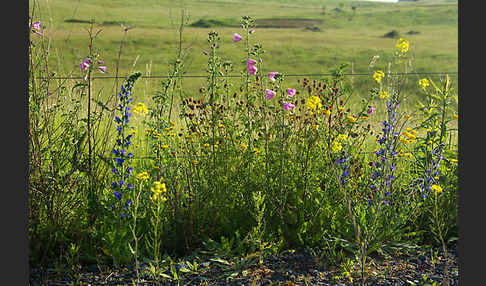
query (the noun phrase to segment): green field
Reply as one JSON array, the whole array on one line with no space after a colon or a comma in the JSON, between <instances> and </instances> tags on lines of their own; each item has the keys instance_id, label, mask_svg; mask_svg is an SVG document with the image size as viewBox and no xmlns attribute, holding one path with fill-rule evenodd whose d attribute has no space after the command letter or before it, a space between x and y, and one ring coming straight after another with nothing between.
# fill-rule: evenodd
<instances>
[{"instance_id":1,"label":"green field","mask_svg":"<svg viewBox=\"0 0 486 286\"><path fill-rule=\"evenodd\" d=\"M89 22L92 18L96 22L95 29L102 29L95 41L95 48L99 51L107 66L109 75L113 76L123 35L121 24L135 27L128 31L123 46L120 62L120 75L126 75L132 70L138 70L145 74L160 75L167 74L169 61L177 55L182 10L186 11L186 24L183 30L181 46L183 50L186 73L190 75L204 75L208 58L201 53L207 46L206 41L208 32L215 29L222 38L219 54L234 63L237 74L242 66L237 65L245 55L243 42L232 43L233 32L242 32L239 23L242 16L248 15L257 20L256 32L252 38L253 43L261 43L265 51L264 57L266 70L283 72L289 74L316 73L327 73L341 63L349 63L348 72L369 73L368 65L372 56L381 55L376 68L386 68L387 60L392 53L397 39L383 36L394 29L411 42L411 53L414 57L414 72L456 72L458 68L458 1L427 1L392 3L336 0L328 1L307 0L293 1L273 0L262 3L258 1L165 1L70 1L66 0L30 1L31 11L35 5L41 9L34 12L34 19L39 20L46 27L45 34L50 43L51 67L59 75L80 76L79 64L88 53L88 34ZM186 80L186 88L199 88L203 80ZM146 83L146 94L158 86L158 79ZM209 27L195 27L191 24L203 26L209 23Z\"/></svg>"}]
</instances>

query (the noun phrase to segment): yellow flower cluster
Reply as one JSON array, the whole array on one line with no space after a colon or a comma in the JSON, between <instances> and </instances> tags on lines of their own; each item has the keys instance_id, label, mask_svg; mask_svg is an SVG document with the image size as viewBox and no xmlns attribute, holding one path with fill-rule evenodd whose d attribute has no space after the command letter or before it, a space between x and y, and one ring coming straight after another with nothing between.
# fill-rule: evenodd
<instances>
[{"instance_id":1,"label":"yellow flower cluster","mask_svg":"<svg viewBox=\"0 0 486 286\"><path fill-rule=\"evenodd\" d=\"M388 99L390 98L390 94L386 91L381 91L379 95L380 97L380 98L384 99Z\"/></svg>"},{"instance_id":2,"label":"yellow flower cluster","mask_svg":"<svg viewBox=\"0 0 486 286\"><path fill-rule=\"evenodd\" d=\"M441 190L443 190L441 186L434 184L431 186L431 190L434 191L436 192L434 193L439 193L443 191Z\"/></svg>"},{"instance_id":3,"label":"yellow flower cluster","mask_svg":"<svg viewBox=\"0 0 486 286\"><path fill-rule=\"evenodd\" d=\"M402 133L404 135L399 137L400 141L406 144L412 143L415 142L416 138L416 135L419 133L415 130L413 130L409 128L408 127L406 131Z\"/></svg>"},{"instance_id":4,"label":"yellow flower cluster","mask_svg":"<svg viewBox=\"0 0 486 286\"><path fill-rule=\"evenodd\" d=\"M338 141L333 141L332 145L331 146L332 151L334 152L338 152L342 150L342 144Z\"/></svg>"},{"instance_id":5,"label":"yellow flower cluster","mask_svg":"<svg viewBox=\"0 0 486 286\"><path fill-rule=\"evenodd\" d=\"M348 135L346 134L338 134L337 138L333 142L331 146L331 150L334 152L338 152L342 150L342 143L347 141L348 137Z\"/></svg>"},{"instance_id":6,"label":"yellow flower cluster","mask_svg":"<svg viewBox=\"0 0 486 286\"><path fill-rule=\"evenodd\" d=\"M155 181L154 183L154 187L150 190L154 193L151 199L155 201L160 199L160 201L165 202L167 199L161 195L167 192L167 191L165 183L161 183L160 181Z\"/></svg>"},{"instance_id":7,"label":"yellow flower cluster","mask_svg":"<svg viewBox=\"0 0 486 286\"><path fill-rule=\"evenodd\" d=\"M381 70L379 70L375 72L373 76L373 77L379 84L381 81L381 80L385 75L383 71Z\"/></svg>"},{"instance_id":8,"label":"yellow flower cluster","mask_svg":"<svg viewBox=\"0 0 486 286\"><path fill-rule=\"evenodd\" d=\"M149 175L148 172L144 171L146 172L144 172L137 174L137 179L142 181L147 180L149 179Z\"/></svg>"},{"instance_id":9,"label":"yellow flower cluster","mask_svg":"<svg viewBox=\"0 0 486 286\"><path fill-rule=\"evenodd\" d=\"M322 106L320 98L317 96L310 96L306 101L306 105L309 109L313 110L320 109Z\"/></svg>"},{"instance_id":10,"label":"yellow flower cluster","mask_svg":"<svg viewBox=\"0 0 486 286\"><path fill-rule=\"evenodd\" d=\"M396 48L402 53L406 53L409 49L409 42L406 40L402 38L401 38L397 41L396 46Z\"/></svg>"},{"instance_id":11,"label":"yellow flower cluster","mask_svg":"<svg viewBox=\"0 0 486 286\"><path fill-rule=\"evenodd\" d=\"M424 79L419 80L419 82L418 82L420 86L424 89L428 87L429 85L430 87L430 83L428 79L424 78Z\"/></svg>"},{"instance_id":12,"label":"yellow flower cluster","mask_svg":"<svg viewBox=\"0 0 486 286\"><path fill-rule=\"evenodd\" d=\"M347 141L348 137L348 135L346 134L340 134L337 136L337 140L341 142L343 142Z\"/></svg>"},{"instance_id":13,"label":"yellow flower cluster","mask_svg":"<svg viewBox=\"0 0 486 286\"><path fill-rule=\"evenodd\" d=\"M147 114L148 112L148 108L144 105L146 104L141 103L137 103L137 105L133 108L133 112L137 115L141 115L143 116Z\"/></svg>"},{"instance_id":14,"label":"yellow flower cluster","mask_svg":"<svg viewBox=\"0 0 486 286\"><path fill-rule=\"evenodd\" d=\"M349 122L354 123L358 120L354 117L349 115L348 114L347 118Z\"/></svg>"}]
</instances>

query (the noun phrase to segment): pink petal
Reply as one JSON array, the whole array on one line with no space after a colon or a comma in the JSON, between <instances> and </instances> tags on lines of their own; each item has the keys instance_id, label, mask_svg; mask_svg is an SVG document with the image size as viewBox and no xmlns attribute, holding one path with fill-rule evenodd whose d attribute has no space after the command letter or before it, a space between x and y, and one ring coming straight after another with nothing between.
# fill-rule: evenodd
<instances>
[{"instance_id":1,"label":"pink petal","mask_svg":"<svg viewBox=\"0 0 486 286\"><path fill-rule=\"evenodd\" d=\"M275 94L275 92L269 89L266 89L266 99L270 100Z\"/></svg>"},{"instance_id":2,"label":"pink petal","mask_svg":"<svg viewBox=\"0 0 486 286\"><path fill-rule=\"evenodd\" d=\"M369 106L369 108L367 112L369 114L375 113L374 112L376 108L371 106Z\"/></svg>"},{"instance_id":3,"label":"pink petal","mask_svg":"<svg viewBox=\"0 0 486 286\"><path fill-rule=\"evenodd\" d=\"M81 70L83 70L83 71L87 69L89 66L90 62L88 58L86 58L85 61L83 61L80 65Z\"/></svg>"},{"instance_id":4,"label":"pink petal","mask_svg":"<svg viewBox=\"0 0 486 286\"><path fill-rule=\"evenodd\" d=\"M37 21L33 23L33 28L37 30L41 30L41 26L39 21Z\"/></svg>"},{"instance_id":5,"label":"pink petal","mask_svg":"<svg viewBox=\"0 0 486 286\"><path fill-rule=\"evenodd\" d=\"M288 96L292 96L291 97L295 95L296 91L296 90L291 88L287 88L287 92Z\"/></svg>"},{"instance_id":6,"label":"pink petal","mask_svg":"<svg viewBox=\"0 0 486 286\"><path fill-rule=\"evenodd\" d=\"M248 32L251 34L255 32L256 31L253 29Z\"/></svg>"},{"instance_id":7,"label":"pink petal","mask_svg":"<svg viewBox=\"0 0 486 286\"><path fill-rule=\"evenodd\" d=\"M293 109L295 106L295 105L289 102L286 102L284 105L284 109L287 110Z\"/></svg>"},{"instance_id":8,"label":"pink petal","mask_svg":"<svg viewBox=\"0 0 486 286\"><path fill-rule=\"evenodd\" d=\"M257 68L253 65L248 65L248 71L251 75L255 75L257 71Z\"/></svg>"},{"instance_id":9,"label":"pink petal","mask_svg":"<svg viewBox=\"0 0 486 286\"><path fill-rule=\"evenodd\" d=\"M99 69L102 73L106 73L106 66L100 66L98 67Z\"/></svg>"},{"instance_id":10,"label":"pink petal","mask_svg":"<svg viewBox=\"0 0 486 286\"><path fill-rule=\"evenodd\" d=\"M241 40L242 38L238 33L234 33L233 42L237 42Z\"/></svg>"},{"instance_id":11,"label":"pink petal","mask_svg":"<svg viewBox=\"0 0 486 286\"><path fill-rule=\"evenodd\" d=\"M275 75L279 72L270 72L269 76L270 80L274 82L275 80L274 76L275 78Z\"/></svg>"},{"instance_id":12,"label":"pink petal","mask_svg":"<svg viewBox=\"0 0 486 286\"><path fill-rule=\"evenodd\" d=\"M252 65L256 64L256 61L252 59L248 59L247 63L248 65Z\"/></svg>"}]
</instances>

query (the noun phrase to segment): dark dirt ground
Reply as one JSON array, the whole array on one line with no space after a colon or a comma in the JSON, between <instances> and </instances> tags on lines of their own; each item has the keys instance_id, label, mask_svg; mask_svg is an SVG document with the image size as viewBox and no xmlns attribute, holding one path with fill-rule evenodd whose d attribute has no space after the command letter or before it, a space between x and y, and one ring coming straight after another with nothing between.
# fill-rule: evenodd
<instances>
[{"instance_id":1,"label":"dark dirt ground","mask_svg":"<svg viewBox=\"0 0 486 286\"><path fill-rule=\"evenodd\" d=\"M145 273L141 272L138 283L135 272L126 268L120 269L107 269L93 265L81 268L75 275L66 273L62 274L52 269L43 270L36 268L30 268L30 285L34 286L41 285L151 285L203 285L211 286L228 285L283 285L287 286L296 285L334 285L339 286L360 285L360 278L355 276L352 282L344 275L341 270L323 266L318 257L305 253L294 252L277 256L268 255L261 265L255 263L241 269L237 270L233 263L228 266L216 261L210 260L199 262L198 273L187 272L183 274L183 279L178 282L162 278L158 284ZM416 251L412 254L405 253L385 259L374 259L374 262L367 271L368 276L364 285L382 286L421 285L445 285L445 259L440 250L435 258L430 250ZM448 250L449 264L448 262L449 285L458 285L459 276L457 247L455 245ZM177 263L176 268L187 267ZM233 274L232 279L227 278Z\"/></svg>"}]
</instances>

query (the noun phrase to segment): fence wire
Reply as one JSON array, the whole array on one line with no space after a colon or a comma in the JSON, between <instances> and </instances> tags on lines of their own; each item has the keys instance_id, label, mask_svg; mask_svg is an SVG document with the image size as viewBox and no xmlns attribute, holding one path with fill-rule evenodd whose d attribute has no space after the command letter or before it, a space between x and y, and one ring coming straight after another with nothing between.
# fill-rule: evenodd
<instances>
[{"instance_id":1,"label":"fence wire","mask_svg":"<svg viewBox=\"0 0 486 286\"><path fill-rule=\"evenodd\" d=\"M395 73L390 75L395 76L400 76L423 75L448 75L457 76L459 72L403 72L401 73ZM143 75L139 78L150 79L161 79L174 77L181 78L205 78L209 75L183 75L179 76L159 75ZM331 73L317 73L315 74L285 74L286 77L301 77L332 76L336 74ZM35 78L44 80L49 79L84 79L83 76L57 76L52 77L39 77ZM124 76L92 76L91 79L124 79L128 77L128 75ZM343 73L342 76L372 76L374 73ZM243 77L240 75L218 75L218 77L225 78L236 78Z\"/></svg>"}]
</instances>

